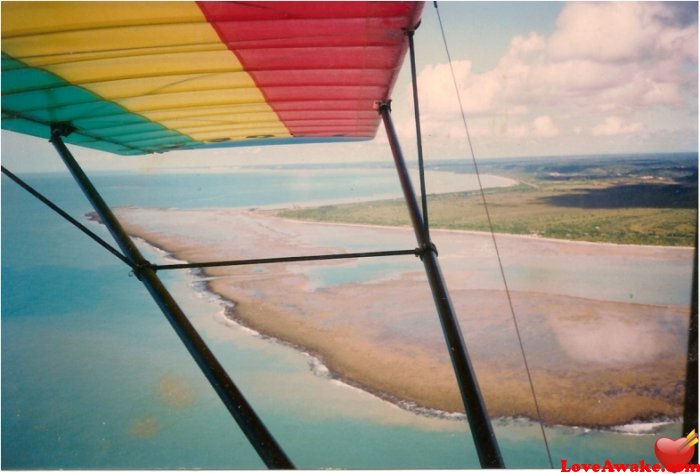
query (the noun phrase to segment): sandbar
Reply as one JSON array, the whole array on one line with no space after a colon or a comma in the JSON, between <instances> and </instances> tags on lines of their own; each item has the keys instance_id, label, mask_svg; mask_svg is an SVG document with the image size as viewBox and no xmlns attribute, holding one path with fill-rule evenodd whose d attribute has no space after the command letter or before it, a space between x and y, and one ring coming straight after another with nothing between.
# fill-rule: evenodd
<instances>
[{"instance_id":1,"label":"sandbar","mask_svg":"<svg viewBox=\"0 0 700 474\"><path fill-rule=\"evenodd\" d=\"M576 281L574 264L594 259L614 260L643 267L660 262L692 262L692 249L593 244L511 236L504 240L504 259L522 274L525 260L560 262L562 275L532 273L533 283L513 285L511 299L544 421L549 424L603 427L681 416L683 404L689 306L685 304L661 304L590 295L556 283L560 280ZM208 289L232 303L228 316L257 331L304 349L321 359L335 377L389 400L445 412L463 412L455 378L420 260L412 256L376 259L368 271L362 274L362 261L286 263L205 269ZM183 261L193 262L411 248L415 246L411 229L294 221L243 209L184 210L125 208L116 211L127 232ZM486 274L485 266L464 264L490 258L490 236L477 233L433 230L445 276L490 416L537 418L506 294L495 274ZM362 278L342 278L347 272Z\"/></svg>"}]
</instances>

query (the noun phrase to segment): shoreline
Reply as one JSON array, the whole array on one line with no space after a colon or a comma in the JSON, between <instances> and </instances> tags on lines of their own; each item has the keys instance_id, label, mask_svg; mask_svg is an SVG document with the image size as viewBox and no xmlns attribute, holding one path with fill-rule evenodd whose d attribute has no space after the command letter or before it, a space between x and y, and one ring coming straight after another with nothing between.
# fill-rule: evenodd
<instances>
[{"instance_id":1,"label":"shoreline","mask_svg":"<svg viewBox=\"0 0 700 474\"><path fill-rule=\"evenodd\" d=\"M247 209L260 210L269 212L290 209L302 210L307 209L312 209L317 207L347 204L365 204L378 201L395 200L403 200L403 195L401 191L395 191L390 193L380 194L374 194L370 196L347 198L320 199L301 202L303 203L292 202L269 204L257 206L246 206L240 209ZM484 189L497 189L515 187L522 182L510 177L488 173L480 175L482 179L492 179L494 178L503 182L502 184L492 184L484 186ZM430 195L438 195L456 193L474 192L478 191L478 187L465 188L461 186L454 185L445 189L431 190ZM432 181L436 180L436 176L440 174L450 175L455 179L460 179L466 176L475 178L476 174L464 174L451 171L439 170L426 170L426 177ZM417 178L412 175L411 178Z\"/></svg>"},{"instance_id":2,"label":"shoreline","mask_svg":"<svg viewBox=\"0 0 700 474\"><path fill-rule=\"evenodd\" d=\"M694 250L694 246L689 246L630 244L611 242L604 242L564 239L531 234L524 234L493 232L493 236L507 238L521 238L536 241L577 245L604 246L630 248L672 250ZM381 230L403 229L413 231L412 226L399 226L327 221L300 218L298 219L287 217L270 215L276 219L293 223L303 222L326 226L340 226L352 228L373 228ZM481 236L491 236L491 232L474 230L435 228L439 232L445 233ZM244 206L233 209L255 213L262 211L263 215L270 216L267 212L286 209L275 204L273 209L262 206ZM96 212L92 211L86 214L87 219L101 224ZM196 210L205 212L219 210L219 208L200 208ZM152 208L165 211L177 211L179 208ZM124 207L121 209L140 209L136 207Z\"/></svg>"},{"instance_id":3,"label":"shoreline","mask_svg":"<svg viewBox=\"0 0 700 474\"><path fill-rule=\"evenodd\" d=\"M259 278L267 275L236 271L230 273L209 269L191 273L193 277L202 276L208 280L201 283L204 290L229 303L225 312L225 317L266 337L272 338L320 360L330 372L333 378L354 388L362 390L409 411L419 413L425 409L448 414L461 411L460 403L449 402L454 396L454 387L446 387L440 380L454 378L450 365L445 371L444 356L438 361L423 350L418 360L415 354L408 358L384 348L377 348L367 334L357 340L357 335L344 329L329 332L298 315L288 314L281 308L286 304L292 305L301 304L306 297L301 294L301 301L285 298L278 303L246 294L246 288L254 288L256 283L266 288ZM611 430L631 423L650 422L663 418L676 418L670 405L641 402L640 409L631 411L620 405L626 398L637 399L636 394L623 395L619 402L615 402L609 408L617 415L601 412L587 420L580 414L570 412L565 408L550 404L549 416L545 413L543 417L548 426L576 426L586 428ZM527 406L527 396L523 396L523 387L512 383L513 369L506 365L489 366L489 373L480 375L480 379L486 378L485 399L494 418L523 417L534 419L533 413ZM172 241L173 236L166 233L149 234L145 229L132 226L129 232L174 258L187 261L187 252L192 252L192 241L180 238ZM216 210L211 212L217 215L231 214L248 219L255 225L275 223L275 229L279 228L283 219L262 217L249 212ZM409 367L413 364L420 365L417 372L407 377L398 377L399 381L383 380L381 374L390 374L398 367ZM282 288L303 288L303 277L295 274L284 277ZM564 389L557 375L554 379L546 372L540 372L536 376L545 379L543 386L549 385L557 391ZM351 340L370 355L361 357L341 346L337 342ZM338 301L341 307L348 298L352 299L355 289L362 285L349 285L349 292L334 294L339 299L325 299L330 302ZM371 291L380 291L399 283L413 287L411 283L391 281L372 285ZM225 280L245 276L243 283L238 282L232 287L226 287ZM664 307L653 308L639 304L637 310L667 312ZM620 373L616 368L604 383L611 384ZM321 225L335 230L348 224L322 223ZM361 366L377 369L378 376L364 372ZM494 384L498 392L502 390L512 395L504 397L493 391ZM266 268L263 272L277 272L282 267ZM439 371L437 378L429 382L423 377L431 377ZM380 366L385 357L389 358L388 365ZM577 368L585 380L591 377ZM460 235L471 231L450 231ZM512 405L515 393L520 401ZM354 227L368 228L358 224L349 224ZM421 386L414 387L417 380L421 380ZM569 403L583 402L583 397ZM533 297L521 292L523 297ZM293 221L293 225L298 225L299 221ZM198 214L191 211L186 215ZM477 364L483 369L483 362ZM269 232L270 228L264 227L265 231ZM178 241L182 248L178 251ZM284 220L288 224L293 220ZM582 242L572 241L576 245ZM250 280L254 280L253 284L248 284ZM284 232L292 232L285 228ZM143 211L135 210L136 214Z\"/></svg>"},{"instance_id":4,"label":"shoreline","mask_svg":"<svg viewBox=\"0 0 700 474\"><path fill-rule=\"evenodd\" d=\"M462 412L450 412L418 404L384 392L377 391L354 380L344 377L342 373L337 372L328 367L321 354L314 353L307 348L271 335L264 334L246 325L244 320L235 316L235 307L236 303L214 292L204 283L203 291L215 296L224 307L223 314L228 321L249 332L253 336L285 346L302 353L309 358L309 369L315 376L338 382L352 389L361 391L387 403L418 416L447 420L458 420L467 421L467 416ZM595 430L602 432L617 432L633 436L654 433L666 426L682 422L682 418L659 417L647 419L633 419L620 425L572 425L543 423L548 428ZM508 424L514 421L522 421L526 423L540 423L537 419L524 416L498 416L491 419L495 423ZM320 371L316 364L321 364ZM634 429L637 425L641 429ZM180 262L185 261L174 259Z\"/></svg>"},{"instance_id":5,"label":"shoreline","mask_svg":"<svg viewBox=\"0 0 700 474\"><path fill-rule=\"evenodd\" d=\"M223 316L229 322L249 332L253 336L290 348L303 354L309 359L308 368L315 376L338 382L354 390L359 390L384 402L416 415L424 417L445 420L457 420L466 421L468 416L463 412L450 412L427 406L423 406L388 393L377 391L354 380L346 378L343 374L332 370L324 360L322 355L311 351L307 348L277 337L263 333L245 324L245 320L240 318L235 315L236 302L228 299L209 288L207 282L203 282L201 291L205 292L215 297L223 307ZM603 432L617 432L629 435L642 435L656 432L665 426L683 422L681 418L671 418L665 417L645 419L633 419L618 425L571 425L542 423L549 428L561 428L591 430ZM525 416L498 416L491 419L495 423L508 424L514 421L522 421L528 423L539 423L539 420ZM186 262L175 258L164 252L176 262ZM146 244L159 250L164 251L144 240ZM193 285L197 282L193 279L189 282ZM192 270L191 276L195 274L196 270ZM634 429L635 425L642 429Z\"/></svg>"},{"instance_id":6,"label":"shoreline","mask_svg":"<svg viewBox=\"0 0 700 474\"><path fill-rule=\"evenodd\" d=\"M628 244L612 242L602 242L579 240L565 239L550 237L546 237L534 234L522 234L498 232L492 234L497 237L530 239L538 241L558 243L558 242L575 245L579 244L584 245L602 246L652 248L671 250L679 249L684 250L695 250L692 246L655 245L635 244ZM306 222L321 225L354 227L359 228L394 229L405 229L413 231L413 227L408 225L399 225L395 226L389 225L328 221L303 218L291 218L272 214L275 218L283 221L294 222ZM482 236L491 236L492 232L475 230L459 229L448 229L436 227L430 229L440 231L438 232ZM253 208L247 207L251 212L284 210L285 208L264 209L263 207L257 207Z\"/></svg>"}]
</instances>

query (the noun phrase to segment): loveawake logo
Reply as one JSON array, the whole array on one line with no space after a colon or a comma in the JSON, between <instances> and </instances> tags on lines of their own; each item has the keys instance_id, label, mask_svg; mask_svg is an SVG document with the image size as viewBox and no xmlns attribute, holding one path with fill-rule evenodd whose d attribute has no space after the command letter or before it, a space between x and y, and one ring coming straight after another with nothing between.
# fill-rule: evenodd
<instances>
[{"instance_id":1,"label":"loveawake logo","mask_svg":"<svg viewBox=\"0 0 700 474\"><path fill-rule=\"evenodd\" d=\"M697 433L693 429L688 435L674 440L664 437L658 438L654 444L654 451L659 463L650 464L642 459L637 463L614 463L609 459L602 463L574 463L570 465L566 459L561 459L561 472L679 472L700 472L700 465L688 464L695 452L695 445L699 442Z\"/></svg>"},{"instance_id":2,"label":"loveawake logo","mask_svg":"<svg viewBox=\"0 0 700 474\"><path fill-rule=\"evenodd\" d=\"M698 444L698 436L693 429L686 437L682 437L674 440L665 437L657 439L654 445L654 451L657 458L661 464L665 467L667 471L674 472L682 471L692 458L695 452L695 445Z\"/></svg>"}]
</instances>

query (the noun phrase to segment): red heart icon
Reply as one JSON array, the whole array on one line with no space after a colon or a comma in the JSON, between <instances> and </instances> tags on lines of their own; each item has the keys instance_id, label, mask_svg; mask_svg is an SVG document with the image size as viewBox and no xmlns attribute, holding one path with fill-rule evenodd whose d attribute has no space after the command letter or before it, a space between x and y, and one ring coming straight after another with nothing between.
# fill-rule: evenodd
<instances>
[{"instance_id":1,"label":"red heart icon","mask_svg":"<svg viewBox=\"0 0 700 474\"><path fill-rule=\"evenodd\" d=\"M669 471L674 472L678 472L683 470L685 466L692 457L696 448L688 443L688 439L684 437L673 440L664 437L657 439L654 446L654 450L657 458L664 466Z\"/></svg>"}]
</instances>

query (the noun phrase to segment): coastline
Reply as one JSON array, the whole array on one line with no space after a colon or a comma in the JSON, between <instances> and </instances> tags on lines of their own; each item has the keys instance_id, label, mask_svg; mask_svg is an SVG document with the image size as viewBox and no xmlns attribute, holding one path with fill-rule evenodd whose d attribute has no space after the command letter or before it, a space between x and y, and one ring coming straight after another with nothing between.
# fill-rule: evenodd
<instances>
[{"instance_id":1,"label":"coastline","mask_svg":"<svg viewBox=\"0 0 700 474\"><path fill-rule=\"evenodd\" d=\"M350 198L316 199L299 203L271 204L254 206L254 210L271 211L277 211L291 208L300 210L332 205L370 203L375 201L386 200L403 199L402 191L398 190L393 192L379 194L375 193L370 196L357 196ZM426 170L426 178L432 194L441 194L475 191L479 188L475 186L465 186L464 179L476 176L472 174L463 174L449 171L431 170ZM486 183L484 189L507 188L517 186L521 182L509 177L489 173L480 175ZM412 182L418 182L417 169L410 169Z\"/></svg>"},{"instance_id":2,"label":"coastline","mask_svg":"<svg viewBox=\"0 0 700 474\"><path fill-rule=\"evenodd\" d=\"M401 350L412 335L404 330L395 340L379 344L376 336L387 328L369 325L360 331L351 322L328 311L328 307L337 306L346 311L381 313L377 307L357 305L358 294L386 298L388 293L411 294L408 298L389 297L389 304L400 307L410 301L410 308L432 302L416 272L405 273L397 280L350 285L318 291L309 288L308 278L301 273L290 272L282 265L270 265L262 269L208 269L202 272L209 280L203 284L207 290L235 304L227 316L265 336L270 336L319 358L335 378L354 387L367 391L391 403L419 412L425 408L450 414L463 411L444 349L438 353L433 346L415 346L412 351ZM638 390L628 390L629 386L642 385L641 392L669 382L656 380L657 372L674 372L666 379L677 379L680 362L676 353L671 359L663 351L647 362L648 367L644 370L627 360L591 372L590 362L574 364L573 372L565 364L534 371L536 390L559 395L541 400L544 421L551 425L613 427L632 422L679 416L677 400L683 395L678 389L654 397L643 397ZM248 259L252 250L277 250L273 255L299 254L298 237L294 228L301 224L239 210L182 211L126 209L118 212L126 222L127 231L180 260L191 261L203 260L206 254L221 255L220 243L198 237L175 235L168 229L150 229L154 213L167 221L173 212L188 220L198 216L208 222L218 222L222 216L245 220L254 227L259 239L238 249ZM521 369L515 358L489 353L477 341L474 362L489 410L493 417L522 417L535 418L527 387L523 384ZM601 311L620 312L620 304L567 297L544 296L529 292L519 292L516 304L555 308L575 304L596 305ZM472 320L460 321L485 333L495 324L503 327L503 321L495 322L502 308L493 302L503 296L494 291L457 289L470 299L482 297L478 305L467 305L467 310L489 308L490 324ZM634 310L650 320L659 313L665 324L680 317L681 309L669 306L637 305ZM302 248L321 253L339 250L322 246L310 248L311 242L302 241ZM309 292L321 301L305 310L301 309L309 299ZM346 225L324 224L324 228L343 233ZM567 332L567 321L553 321L558 331ZM602 407L580 410L594 399ZM464 299L457 296L457 305L464 307ZM533 321L543 327L552 321ZM568 356L559 346L560 358ZM664 346L672 341L665 340L656 345ZM292 289L302 296L292 297ZM535 361L543 358L535 352ZM374 228L381 233L391 230ZM369 226L353 225L366 230ZM271 228L276 235L270 238Z\"/></svg>"},{"instance_id":3,"label":"coastline","mask_svg":"<svg viewBox=\"0 0 700 474\"><path fill-rule=\"evenodd\" d=\"M236 317L232 307L233 302L221 299L225 302L224 316L228 321L258 337L264 338L294 349L306 355L309 359L309 370L317 376L331 380L354 390L359 390L397 407L420 416L445 420L468 420L463 411L450 412L435 408L419 405L388 393L377 391L354 380L346 378L342 374L329 369L320 355L312 353L306 348L278 338L261 333L245 325L244 321ZM601 431L610 431L634 435L642 435L656 432L663 427L677 423L682 423L682 417L671 418L667 417L646 419L634 419L618 425L589 426L585 425L545 424L549 427L594 429ZM506 425L514 421L537 423L537 419L524 416L506 416L494 417L494 422ZM219 294L212 293L210 289L204 289L208 292L221 298Z\"/></svg>"},{"instance_id":4,"label":"coastline","mask_svg":"<svg viewBox=\"0 0 700 474\"><path fill-rule=\"evenodd\" d=\"M600 246L623 247L628 248L637 247L645 249L653 248L673 250L675 249L688 250L695 250L692 246L655 245L635 244L625 244L613 242L601 242L567 239L548 237L532 234L521 234L498 232L494 232L493 235L504 238L532 239L536 241L542 241L546 242ZM359 228L394 229L398 228L413 231L412 226L396 226L376 224L368 224L345 222L322 221L318 220L300 218L298 219L275 215L274 217L282 221L295 222L307 222L321 225L354 227ZM452 233L460 235L492 236L490 232L486 231L436 228L436 230L442 233ZM285 208L277 206L271 207L256 207L250 210L255 211L260 210L264 212L269 211L279 211Z\"/></svg>"},{"instance_id":5,"label":"coastline","mask_svg":"<svg viewBox=\"0 0 700 474\"><path fill-rule=\"evenodd\" d=\"M235 302L226 299L212 291L205 282L196 290L204 292L214 297L223 308L220 314L225 320L222 324L232 325L257 337L288 347L305 355L308 359L308 368L314 375L328 380L352 390L357 390L369 395L383 402L419 416L443 420L468 420L463 411L451 412L419 405L390 394L382 392L378 392L372 388L361 384L329 369L319 354L313 353L306 348L264 333L259 332L246 325L244 321L236 317L234 309ZM548 428L594 430L602 432L615 432L631 436L640 436L657 433L668 426L682 423L682 417L671 418L667 417L661 417L643 420L633 420L619 425L587 426L556 424L546 424ZM538 423L536 419L523 416L502 416L493 418L493 422L498 425L507 426L513 423ZM187 263L171 256L161 249L146 241L140 240L145 244L165 254L167 258L176 263ZM196 279L192 279L189 284L196 285ZM192 275L196 275L196 270L191 270Z\"/></svg>"},{"instance_id":6,"label":"coastline","mask_svg":"<svg viewBox=\"0 0 700 474\"><path fill-rule=\"evenodd\" d=\"M420 416L445 420L467 420L466 415L461 411L450 412L427 406L422 406L386 392L378 391L371 387L354 380L345 377L342 373L334 371L328 367L321 354L314 353L307 348L277 337L257 331L246 324L246 321L236 316L235 306L236 302L227 299L216 293L204 282L198 290L205 292L215 297L223 307L222 314L226 320L225 324L232 324L248 332L255 337L259 337L291 348L305 355L308 359L309 370L317 376L333 381L353 390L359 390L387 403ZM545 424L551 428L580 428L623 433L629 435L644 435L657 432L665 426L683 422L681 417L671 418L663 416L658 418L644 419L634 419L615 425L599 425L591 426L587 425ZM494 422L506 425L517 421L531 423L536 423L537 419L520 415L494 416ZM147 241L140 239L144 243L165 254L167 258L177 263L186 263L185 261L174 258L164 250ZM190 270L194 276L197 270ZM194 284L195 280L190 281Z\"/></svg>"}]
</instances>

